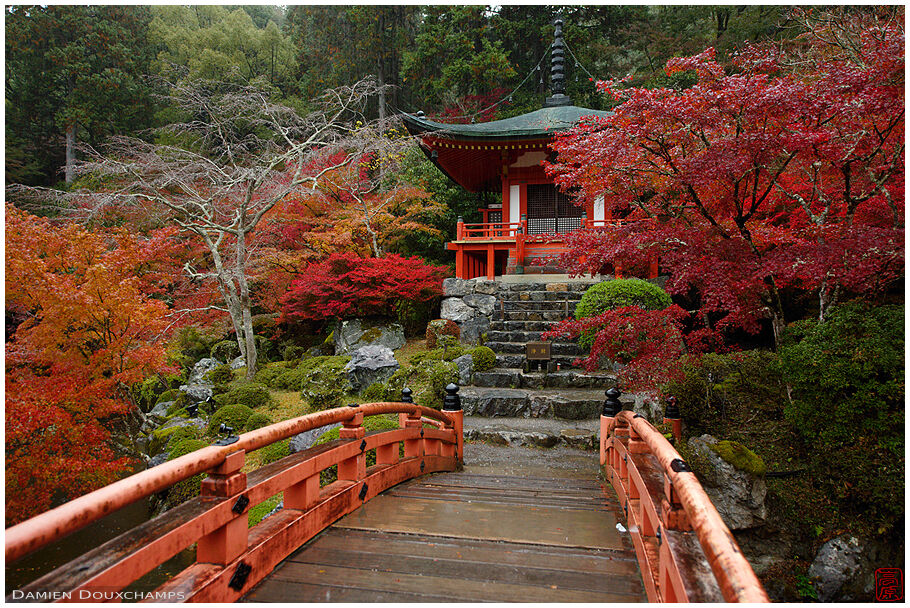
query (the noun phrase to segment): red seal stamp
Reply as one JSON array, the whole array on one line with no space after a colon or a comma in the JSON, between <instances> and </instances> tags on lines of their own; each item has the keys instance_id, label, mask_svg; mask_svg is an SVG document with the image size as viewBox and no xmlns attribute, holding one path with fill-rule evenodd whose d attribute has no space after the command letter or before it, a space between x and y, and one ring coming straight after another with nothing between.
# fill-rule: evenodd
<instances>
[{"instance_id":1,"label":"red seal stamp","mask_svg":"<svg viewBox=\"0 0 910 608\"><path fill-rule=\"evenodd\" d=\"M903 574L901 568L880 568L875 571L875 600L879 602L899 602L904 600L904 587Z\"/></svg>"}]
</instances>

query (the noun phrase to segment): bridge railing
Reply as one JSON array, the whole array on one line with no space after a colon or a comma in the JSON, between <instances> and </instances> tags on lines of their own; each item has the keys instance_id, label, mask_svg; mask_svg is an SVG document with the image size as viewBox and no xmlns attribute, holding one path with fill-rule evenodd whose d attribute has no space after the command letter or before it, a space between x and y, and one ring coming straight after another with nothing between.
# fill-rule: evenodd
<instances>
[{"instance_id":1,"label":"bridge railing","mask_svg":"<svg viewBox=\"0 0 910 608\"><path fill-rule=\"evenodd\" d=\"M383 402L328 410L292 419L227 439L231 443L206 447L126 478L7 529L5 537L7 564L127 505L201 473L209 473L201 485L201 494L68 563L20 589L26 594L56 593L55 598L93 600L116 598L116 593L195 542L197 562L157 589L153 597L169 601L233 601L245 593L294 550L330 524L393 485L425 473L456 470L463 460L463 413L459 411L440 411L408 403ZM340 422L339 439L291 455L248 473L241 472L247 454L293 435ZM283 491L284 508L248 530L248 508L261 503ZM362 425L364 417L398 413L401 428L368 434ZM320 472L337 464L337 481L320 488ZM366 467L366 453L375 449L376 465Z\"/></svg>"},{"instance_id":2,"label":"bridge railing","mask_svg":"<svg viewBox=\"0 0 910 608\"><path fill-rule=\"evenodd\" d=\"M672 602L703 601L718 602L768 602L769 598L735 540L692 471L665 437L644 418L628 410L601 416L600 461L625 510L629 531L640 563L643 582L650 601ZM678 425L674 425L674 434L678 436ZM605 414L611 413L605 404Z\"/></svg>"}]
</instances>

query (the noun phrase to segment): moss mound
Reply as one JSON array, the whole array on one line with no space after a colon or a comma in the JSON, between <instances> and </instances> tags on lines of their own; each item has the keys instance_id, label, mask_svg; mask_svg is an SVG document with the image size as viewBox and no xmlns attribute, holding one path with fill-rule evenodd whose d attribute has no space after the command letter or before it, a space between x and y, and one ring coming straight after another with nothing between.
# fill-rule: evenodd
<instances>
[{"instance_id":1,"label":"moss mound","mask_svg":"<svg viewBox=\"0 0 910 608\"><path fill-rule=\"evenodd\" d=\"M242 428L242 432L247 432L258 429L271 424L272 422L268 415L260 412L255 412L248 417Z\"/></svg>"},{"instance_id":2,"label":"moss mound","mask_svg":"<svg viewBox=\"0 0 910 608\"><path fill-rule=\"evenodd\" d=\"M262 465L268 464L290 455L289 438L281 441L276 442L264 447L257 451Z\"/></svg>"},{"instance_id":3,"label":"moss mound","mask_svg":"<svg viewBox=\"0 0 910 608\"><path fill-rule=\"evenodd\" d=\"M713 451L724 460L739 470L741 470L757 476L763 476L766 472L766 466L763 460L756 454L741 444L734 441L724 440L710 446Z\"/></svg>"},{"instance_id":4,"label":"moss mound","mask_svg":"<svg viewBox=\"0 0 910 608\"><path fill-rule=\"evenodd\" d=\"M575 318L580 320L598 315L609 310L629 306L638 306L647 310L661 310L671 305L672 301L669 295L660 287L647 281L634 279L616 279L595 284L587 289L575 309ZM588 348L593 345L594 334L590 332L579 336L579 344Z\"/></svg>"},{"instance_id":5,"label":"moss mound","mask_svg":"<svg viewBox=\"0 0 910 608\"><path fill-rule=\"evenodd\" d=\"M473 366L475 372L482 372L490 370L494 368L496 364L496 354L488 347L484 346L480 346L473 349L471 353L472 354Z\"/></svg>"},{"instance_id":6,"label":"moss mound","mask_svg":"<svg viewBox=\"0 0 910 608\"><path fill-rule=\"evenodd\" d=\"M222 423L233 429L236 434L241 430L247 421L252 416L253 410L249 407L239 403L224 406L217 410L210 419L208 430L211 435L218 435L220 426Z\"/></svg>"},{"instance_id":7,"label":"moss mound","mask_svg":"<svg viewBox=\"0 0 910 608\"><path fill-rule=\"evenodd\" d=\"M243 404L250 408L255 408L267 405L271 402L271 398L269 390L265 385L257 383L250 383L233 389L222 395L217 396L219 403L226 404Z\"/></svg>"},{"instance_id":8,"label":"moss mound","mask_svg":"<svg viewBox=\"0 0 910 608\"><path fill-rule=\"evenodd\" d=\"M230 366L231 365L224 364L214 367L213 369L206 373L205 378L210 382L217 385L222 385L227 384L233 380L233 371Z\"/></svg>"}]
</instances>

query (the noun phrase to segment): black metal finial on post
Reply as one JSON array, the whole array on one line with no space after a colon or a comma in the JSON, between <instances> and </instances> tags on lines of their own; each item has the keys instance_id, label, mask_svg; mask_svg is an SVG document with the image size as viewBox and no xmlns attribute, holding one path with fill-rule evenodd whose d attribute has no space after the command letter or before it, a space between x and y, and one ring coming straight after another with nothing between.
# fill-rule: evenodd
<instances>
[{"instance_id":1,"label":"black metal finial on post","mask_svg":"<svg viewBox=\"0 0 910 608\"><path fill-rule=\"evenodd\" d=\"M199 410L199 406L198 402L193 404L187 405L185 409L190 417L195 418L197 415Z\"/></svg>"},{"instance_id":2,"label":"black metal finial on post","mask_svg":"<svg viewBox=\"0 0 910 608\"><path fill-rule=\"evenodd\" d=\"M409 387L404 387L401 392L401 397L400 401L403 403L413 403L412 391Z\"/></svg>"},{"instance_id":3,"label":"black metal finial on post","mask_svg":"<svg viewBox=\"0 0 910 608\"><path fill-rule=\"evenodd\" d=\"M669 419L681 419L680 411L678 407L678 401L675 396L671 396L666 399L667 404L665 411L664 418Z\"/></svg>"},{"instance_id":4,"label":"black metal finial on post","mask_svg":"<svg viewBox=\"0 0 910 608\"><path fill-rule=\"evenodd\" d=\"M611 387L605 391L606 398L603 405L602 415L608 417L615 417L622 409L622 405L619 399L622 393L617 387Z\"/></svg>"},{"instance_id":5,"label":"black metal finial on post","mask_svg":"<svg viewBox=\"0 0 910 608\"><path fill-rule=\"evenodd\" d=\"M443 405L442 409L445 411L459 411L462 409L460 396L458 395L459 387L457 384L451 383L445 387L446 394L443 400Z\"/></svg>"}]
</instances>

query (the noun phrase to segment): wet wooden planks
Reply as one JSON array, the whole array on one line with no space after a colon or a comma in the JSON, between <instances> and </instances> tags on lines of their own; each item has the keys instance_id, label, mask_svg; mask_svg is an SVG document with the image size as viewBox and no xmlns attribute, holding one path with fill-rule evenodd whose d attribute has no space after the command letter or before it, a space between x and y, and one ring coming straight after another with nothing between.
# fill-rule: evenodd
<instances>
[{"instance_id":1,"label":"wet wooden planks","mask_svg":"<svg viewBox=\"0 0 910 608\"><path fill-rule=\"evenodd\" d=\"M621 513L615 498L606 498L597 479L565 479L554 476L518 477L472 472L438 474L406 482L377 497L318 536L286 560L245 598L245 602L402 601L636 602L646 600L633 548L627 536L616 531L617 513Z\"/></svg>"}]
</instances>

